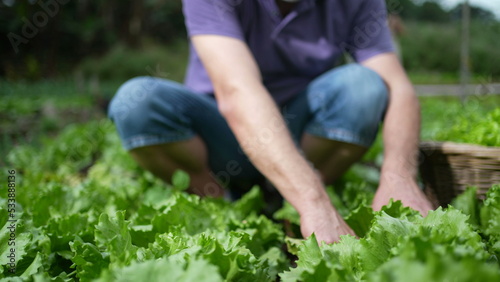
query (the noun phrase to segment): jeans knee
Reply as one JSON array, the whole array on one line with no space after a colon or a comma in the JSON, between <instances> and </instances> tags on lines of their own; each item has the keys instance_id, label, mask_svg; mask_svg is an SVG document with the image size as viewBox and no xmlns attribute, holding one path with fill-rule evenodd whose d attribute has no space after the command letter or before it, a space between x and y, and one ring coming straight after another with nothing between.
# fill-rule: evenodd
<instances>
[{"instance_id":1,"label":"jeans knee","mask_svg":"<svg viewBox=\"0 0 500 282\"><path fill-rule=\"evenodd\" d=\"M355 110L365 113L382 114L386 107L388 100L388 91L385 83L378 73L366 67L356 64L352 64L344 67L341 71L340 69L342 78L340 87L345 96L347 95L352 99L348 99L351 103L350 107Z\"/></svg>"},{"instance_id":2,"label":"jeans knee","mask_svg":"<svg viewBox=\"0 0 500 282\"><path fill-rule=\"evenodd\" d=\"M343 107L359 120L359 115L364 116L364 120L369 122L373 121L380 122L387 106L388 100L388 90L383 80L378 73L366 67L356 64L349 64L333 71L332 75L334 76L331 81L332 92L335 94L330 95L333 103L342 103Z\"/></svg>"},{"instance_id":3,"label":"jeans knee","mask_svg":"<svg viewBox=\"0 0 500 282\"><path fill-rule=\"evenodd\" d=\"M117 91L110 103L108 111L108 115L118 126L129 121L139 121L149 109L153 105L154 92L157 82L155 78L151 77L136 77L125 82Z\"/></svg>"},{"instance_id":4,"label":"jeans knee","mask_svg":"<svg viewBox=\"0 0 500 282\"><path fill-rule=\"evenodd\" d=\"M132 148L142 146L146 144L157 144L184 140L193 135L191 127L191 121L189 115L192 105L198 105L194 99L195 95L179 83L164 79L149 77L138 77L125 82L118 90L110 104L108 114L115 124L119 134L124 142L126 148Z\"/></svg>"},{"instance_id":5,"label":"jeans knee","mask_svg":"<svg viewBox=\"0 0 500 282\"><path fill-rule=\"evenodd\" d=\"M369 146L375 137L380 123L381 122L388 103L388 90L382 78L374 71L358 64L352 64L337 68L321 76L311 83L309 90L309 96L308 101L314 116L314 125L317 129L310 129L318 135L324 135L328 138L359 144L365 146ZM342 135L342 139L334 132L342 132L349 132ZM326 128L323 131L317 128ZM343 138L349 134L349 138ZM335 133L330 134L330 131Z\"/></svg>"}]
</instances>

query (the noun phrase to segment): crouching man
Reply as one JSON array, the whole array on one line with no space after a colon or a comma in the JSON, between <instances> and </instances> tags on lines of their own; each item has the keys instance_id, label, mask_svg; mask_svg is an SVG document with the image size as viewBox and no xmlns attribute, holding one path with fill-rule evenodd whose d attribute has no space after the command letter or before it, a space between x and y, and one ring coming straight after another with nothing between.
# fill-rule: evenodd
<instances>
[{"instance_id":1,"label":"crouching man","mask_svg":"<svg viewBox=\"0 0 500 282\"><path fill-rule=\"evenodd\" d=\"M419 105L413 88L395 54L386 22L386 8L383 0L183 0L184 11L190 43L190 57L185 83L181 84L160 78L142 77L131 79L121 86L111 104L109 114L116 125L125 147L139 164L164 180L168 180L176 169L187 170L192 180L190 191L202 196L222 196L225 188L247 187L266 178L274 185L281 195L295 207L301 216L301 231L306 238L314 231L319 241L335 242L342 234L354 234L329 201L323 186L338 178L355 162L360 159L374 141L380 122L384 121L383 133L385 152L380 184L373 202L374 209L378 209L392 198L425 214L433 207L416 184L416 162L420 127ZM357 63L332 68L345 51L350 54ZM226 171L225 187L221 186L215 176Z\"/></svg>"}]
</instances>

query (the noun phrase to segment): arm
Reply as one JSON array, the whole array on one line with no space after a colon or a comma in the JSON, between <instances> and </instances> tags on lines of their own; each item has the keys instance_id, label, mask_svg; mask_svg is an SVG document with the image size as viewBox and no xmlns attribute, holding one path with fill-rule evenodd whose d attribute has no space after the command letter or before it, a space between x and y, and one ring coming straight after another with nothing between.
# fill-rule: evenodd
<instances>
[{"instance_id":1,"label":"arm","mask_svg":"<svg viewBox=\"0 0 500 282\"><path fill-rule=\"evenodd\" d=\"M388 203L390 198L402 201L404 205L411 207L426 215L428 211L433 209L432 205L418 186L416 181L420 124L420 112L419 103L412 85L395 55L391 53L387 53L375 56L361 63L376 71L384 80L389 88L390 100L386 114L383 131L384 147L384 162L382 167L380 184L373 202L373 208L378 210L384 205Z\"/></svg>"},{"instance_id":2,"label":"arm","mask_svg":"<svg viewBox=\"0 0 500 282\"><path fill-rule=\"evenodd\" d=\"M246 44L240 40L228 37L213 35L197 35L192 37L192 41L213 83L220 112L226 120L241 146L253 163L277 188L284 198L294 206L301 216L301 223L302 233L306 237L315 231L318 241L332 242L338 240L340 235L353 233L331 204L320 179L296 148L283 119L270 95L263 85L259 70Z\"/></svg>"}]
</instances>

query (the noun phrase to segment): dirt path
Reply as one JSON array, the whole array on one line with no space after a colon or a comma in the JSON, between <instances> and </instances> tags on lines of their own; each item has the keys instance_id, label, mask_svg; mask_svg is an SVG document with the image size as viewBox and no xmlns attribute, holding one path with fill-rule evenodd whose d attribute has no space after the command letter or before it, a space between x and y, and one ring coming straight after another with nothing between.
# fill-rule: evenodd
<instances>
[{"instance_id":1,"label":"dirt path","mask_svg":"<svg viewBox=\"0 0 500 282\"><path fill-rule=\"evenodd\" d=\"M459 96L463 93L460 85L415 85L418 96ZM494 83L492 84L472 84L467 86L465 93L469 95L500 95L500 83Z\"/></svg>"}]
</instances>

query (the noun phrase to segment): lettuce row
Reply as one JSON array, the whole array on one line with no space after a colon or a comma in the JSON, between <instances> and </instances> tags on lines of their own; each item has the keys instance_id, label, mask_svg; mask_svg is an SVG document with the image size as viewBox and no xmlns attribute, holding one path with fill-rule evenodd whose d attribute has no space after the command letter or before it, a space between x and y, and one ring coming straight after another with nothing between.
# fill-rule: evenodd
<instances>
[{"instance_id":1,"label":"lettuce row","mask_svg":"<svg viewBox=\"0 0 500 282\"><path fill-rule=\"evenodd\" d=\"M46 140L42 150L24 146L16 148L8 155L9 163L17 171L16 242L16 274L8 272L8 226L3 226L0 232L0 281L165 281L274 281L278 279L285 281L439 281L446 279L461 281L494 281L499 277L500 233L500 189L498 185L491 188L484 202L476 201L474 190L469 190L454 202L452 207L435 211L425 218L398 202L391 203L378 212L373 212L369 205L373 197L373 188L356 181L347 183L342 192L327 188L332 202L361 239L345 236L336 244L318 246L314 237L304 240L284 237L283 226L259 214L263 206L262 193L256 187L235 203L212 199L204 199L182 192L189 184L189 178L184 173L176 173L170 187L140 169L120 147L119 140L110 123L101 121L70 127L54 140ZM292 206L286 206L274 216L296 231L300 220ZM0 220L7 222L6 198L0 198ZM296 264L287 252L298 257Z\"/></svg>"},{"instance_id":2,"label":"lettuce row","mask_svg":"<svg viewBox=\"0 0 500 282\"><path fill-rule=\"evenodd\" d=\"M443 141L450 141L462 143L467 143L486 146L493 146L500 147L500 122L500 108L497 108L486 113L479 111L465 111L456 116L456 120L452 126L443 130L441 129L437 135L436 133L436 139Z\"/></svg>"}]
</instances>

